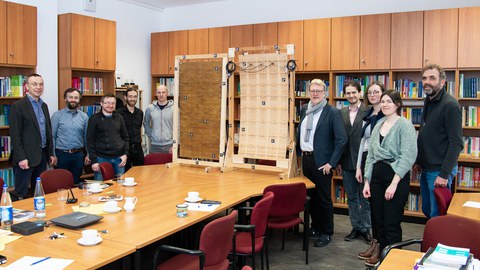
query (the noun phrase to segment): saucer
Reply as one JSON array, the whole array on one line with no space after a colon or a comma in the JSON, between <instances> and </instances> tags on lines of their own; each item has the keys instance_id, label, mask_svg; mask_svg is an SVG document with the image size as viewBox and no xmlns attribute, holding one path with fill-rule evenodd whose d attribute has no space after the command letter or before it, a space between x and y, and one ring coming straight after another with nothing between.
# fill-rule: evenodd
<instances>
[{"instance_id":1,"label":"saucer","mask_svg":"<svg viewBox=\"0 0 480 270\"><path fill-rule=\"evenodd\" d=\"M185 200L186 202L195 203L203 200L203 198L197 197L199 198L192 199L188 197L186 197Z\"/></svg>"},{"instance_id":2,"label":"saucer","mask_svg":"<svg viewBox=\"0 0 480 270\"><path fill-rule=\"evenodd\" d=\"M104 212L109 213L116 213L120 211L121 211L121 207L117 207L119 206L116 207L112 209L106 210L108 209L103 209Z\"/></svg>"},{"instance_id":3,"label":"saucer","mask_svg":"<svg viewBox=\"0 0 480 270\"><path fill-rule=\"evenodd\" d=\"M137 182L132 182L134 183L123 183L123 186L130 187L136 186L137 184Z\"/></svg>"},{"instance_id":4,"label":"saucer","mask_svg":"<svg viewBox=\"0 0 480 270\"><path fill-rule=\"evenodd\" d=\"M96 193L100 193L104 190L103 189L93 190L91 189L87 190L91 193L95 194Z\"/></svg>"},{"instance_id":5,"label":"saucer","mask_svg":"<svg viewBox=\"0 0 480 270\"><path fill-rule=\"evenodd\" d=\"M93 246L98 244L104 240L100 237L96 237L95 240L96 241L90 242L85 242L84 238L81 238L77 240L77 243L84 246Z\"/></svg>"}]
</instances>

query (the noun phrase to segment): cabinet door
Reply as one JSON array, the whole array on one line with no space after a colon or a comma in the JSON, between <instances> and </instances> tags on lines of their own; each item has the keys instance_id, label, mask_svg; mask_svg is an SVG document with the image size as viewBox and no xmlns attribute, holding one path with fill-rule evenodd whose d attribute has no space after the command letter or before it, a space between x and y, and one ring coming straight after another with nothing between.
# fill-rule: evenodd
<instances>
[{"instance_id":1,"label":"cabinet door","mask_svg":"<svg viewBox=\"0 0 480 270\"><path fill-rule=\"evenodd\" d=\"M331 41L331 18L326 19L304 20L304 33L303 37L304 51L304 71L311 71L330 70L330 51Z\"/></svg>"},{"instance_id":2,"label":"cabinet door","mask_svg":"<svg viewBox=\"0 0 480 270\"><path fill-rule=\"evenodd\" d=\"M423 11L417 11L419 12L414 12L392 13L392 20L391 43L391 69L408 69L421 68L423 65Z\"/></svg>"},{"instance_id":3,"label":"cabinet door","mask_svg":"<svg viewBox=\"0 0 480 270\"><path fill-rule=\"evenodd\" d=\"M7 63L7 44L6 35L7 37L6 30L6 2L0 1L0 63L4 63L3 64Z\"/></svg>"},{"instance_id":4,"label":"cabinet door","mask_svg":"<svg viewBox=\"0 0 480 270\"><path fill-rule=\"evenodd\" d=\"M254 27L254 46L269 46L278 44L277 31L277 23L265 23L261 24L255 24Z\"/></svg>"},{"instance_id":5,"label":"cabinet door","mask_svg":"<svg viewBox=\"0 0 480 270\"><path fill-rule=\"evenodd\" d=\"M390 69L390 48L391 14L380 14L378 15L369 15L361 17L360 46L360 69Z\"/></svg>"},{"instance_id":6,"label":"cabinet door","mask_svg":"<svg viewBox=\"0 0 480 270\"><path fill-rule=\"evenodd\" d=\"M458 31L457 33L458 25L458 9L449 9L445 10L439 10L425 11L424 14L424 64L438 64L445 68L453 68L457 66L457 53Z\"/></svg>"},{"instance_id":7,"label":"cabinet door","mask_svg":"<svg viewBox=\"0 0 480 270\"><path fill-rule=\"evenodd\" d=\"M208 43L208 53L228 53L228 48L230 48L230 33L231 35L230 27L219 27L215 28L209 28L208 37L209 38Z\"/></svg>"},{"instance_id":8,"label":"cabinet door","mask_svg":"<svg viewBox=\"0 0 480 270\"><path fill-rule=\"evenodd\" d=\"M360 16L356 16L352 17L332 18L332 29L331 58L331 70L359 70L359 52L360 48L359 44L360 40Z\"/></svg>"},{"instance_id":9,"label":"cabinet door","mask_svg":"<svg viewBox=\"0 0 480 270\"><path fill-rule=\"evenodd\" d=\"M296 61L297 66L296 71L303 71L303 28L303 21L291 21L287 22L278 22L278 46L284 46L288 44L294 44L295 48L294 58Z\"/></svg>"},{"instance_id":10,"label":"cabinet door","mask_svg":"<svg viewBox=\"0 0 480 270\"><path fill-rule=\"evenodd\" d=\"M198 54L207 54L208 52L208 33L209 29L196 29L194 30L188 30L188 53L189 55Z\"/></svg>"},{"instance_id":11,"label":"cabinet door","mask_svg":"<svg viewBox=\"0 0 480 270\"><path fill-rule=\"evenodd\" d=\"M95 19L95 69L104 70L116 70L116 22L108 20L100 19Z\"/></svg>"},{"instance_id":12,"label":"cabinet door","mask_svg":"<svg viewBox=\"0 0 480 270\"><path fill-rule=\"evenodd\" d=\"M232 26L231 29L231 47L252 47L254 43L253 42L253 25L242 25L238 26Z\"/></svg>"},{"instance_id":13,"label":"cabinet door","mask_svg":"<svg viewBox=\"0 0 480 270\"><path fill-rule=\"evenodd\" d=\"M35 66L37 62L37 11L36 7L17 4L8 2L7 5L7 48L7 62L10 64Z\"/></svg>"},{"instance_id":14,"label":"cabinet door","mask_svg":"<svg viewBox=\"0 0 480 270\"><path fill-rule=\"evenodd\" d=\"M169 32L161 32L159 33L151 33L151 75L163 75L168 74L169 60L169 51L168 47L169 41Z\"/></svg>"},{"instance_id":15,"label":"cabinet door","mask_svg":"<svg viewBox=\"0 0 480 270\"><path fill-rule=\"evenodd\" d=\"M183 30L181 31L177 31L169 32L169 60L168 58L169 63L168 74L174 74L175 56L180 55L187 55L188 53L188 30Z\"/></svg>"},{"instance_id":16,"label":"cabinet door","mask_svg":"<svg viewBox=\"0 0 480 270\"><path fill-rule=\"evenodd\" d=\"M95 19L91 17L84 16L75 14L70 14L71 18L71 29L69 29L71 38L71 68L78 68L95 69L95 56Z\"/></svg>"},{"instance_id":17,"label":"cabinet door","mask_svg":"<svg viewBox=\"0 0 480 270\"><path fill-rule=\"evenodd\" d=\"M480 67L480 7L473 7L469 8L459 8L459 28L458 44L459 48L458 55L458 67Z\"/></svg>"}]
</instances>

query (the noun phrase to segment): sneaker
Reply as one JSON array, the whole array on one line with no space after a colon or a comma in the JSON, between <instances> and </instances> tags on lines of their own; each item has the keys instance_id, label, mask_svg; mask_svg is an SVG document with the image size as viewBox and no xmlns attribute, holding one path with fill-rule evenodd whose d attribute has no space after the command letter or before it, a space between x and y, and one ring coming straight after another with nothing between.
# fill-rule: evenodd
<instances>
[{"instance_id":1,"label":"sneaker","mask_svg":"<svg viewBox=\"0 0 480 270\"><path fill-rule=\"evenodd\" d=\"M332 240L332 236L328 235L320 235L316 241L315 240L314 246L317 247L323 247L328 245Z\"/></svg>"},{"instance_id":2,"label":"sneaker","mask_svg":"<svg viewBox=\"0 0 480 270\"><path fill-rule=\"evenodd\" d=\"M310 228L309 231L309 236L312 237L318 238L321 234L319 231L312 228Z\"/></svg>"},{"instance_id":3,"label":"sneaker","mask_svg":"<svg viewBox=\"0 0 480 270\"><path fill-rule=\"evenodd\" d=\"M351 233L344 238L345 241L351 241L359 237L362 233L356 229L354 229L356 228L352 229Z\"/></svg>"},{"instance_id":4,"label":"sneaker","mask_svg":"<svg viewBox=\"0 0 480 270\"><path fill-rule=\"evenodd\" d=\"M369 246L365 251L358 254L358 258L364 260L368 260L372 255L374 250L377 243L377 241L376 239L372 239Z\"/></svg>"},{"instance_id":5,"label":"sneaker","mask_svg":"<svg viewBox=\"0 0 480 270\"><path fill-rule=\"evenodd\" d=\"M366 232L362 232L360 233L360 237L363 238L364 242L368 244L372 241L372 237L368 229Z\"/></svg>"},{"instance_id":6,"label":"sneaker","mask_svg":"<svg viewBox=\"0 0 480 270\"><path fill-rule=\"evenodd\" d=\"M365 260L365 265L371 267L373 267L377 265L380 259L380 248L379 243L376 243L376 244L371 257L366 261Z\"/></svg>"}]
</instances>

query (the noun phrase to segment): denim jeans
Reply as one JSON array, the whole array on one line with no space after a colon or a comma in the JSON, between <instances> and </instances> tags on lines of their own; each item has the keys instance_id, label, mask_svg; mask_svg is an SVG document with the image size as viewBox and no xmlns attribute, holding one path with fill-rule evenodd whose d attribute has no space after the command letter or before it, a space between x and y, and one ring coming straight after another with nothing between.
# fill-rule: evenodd
<instances>
[{"instance_id":1,"label":"denim jeans","mask_svg":"<svg viewBox=\"0 0 480 270\"><path fill-rule=\"evenodd\" d=\"M119 167L120 162L121 164L121 159L120 157L114 158L108 158L98 157L97 160L98 163L105 162L109 162L112 166L114 170L115 176L115 177L119 177L125 173L125 167ZM100 171L96 172L95 173L94 177L95 179L96 180L103 180L102 176Z\"/></svg>"},{"instance_id":2,"label":"denim jeans","mask_svg":"<svg viewBox=\"0 0 480 270\"><path fill-rule=\"evenodd\" d=\"M434 185L436 177L439 175L440 171L427 171L423 169L422 172L420 181L422 202L422 210L426 217L429 218L434 217L439 215L439 212L436 200L434 194ZM451 188L451 185L453 178L456 175L458 168L456 165L448 177L448 188Z\"/></svg>"},{"instance_id":3,"label":"denim jeans","mask_svg":"<svg viewBox=\"0 0 480 270\"><path fill-rule=\"evenodd\" d=\"M343 178L343 182L345 190L347 194L347 200L349 212L350 221L353 229L357 229L358 231L363 232L369 231L371 227L370 216L370 204L368 200L363 196L363 191L364 183L360 183L356 180L355 175L356 171L352 170L342 170Z\"/></svg>"},{"instance_id":4,"label":"denim jeans","mask_svg":"<svg viewBox=\"0 0 480 270\"><path fill-rule=\"evenodd\" d=\"M55 150L56 155L58 159L57 166L55 167L59 169L63 169L67 170L71 172L74 178L74 183L77 184L80 182L80 177L82 174L84 166L84 159L85 157L83 152L69 153L59 150Z\"/></svg>"}]
</instances>

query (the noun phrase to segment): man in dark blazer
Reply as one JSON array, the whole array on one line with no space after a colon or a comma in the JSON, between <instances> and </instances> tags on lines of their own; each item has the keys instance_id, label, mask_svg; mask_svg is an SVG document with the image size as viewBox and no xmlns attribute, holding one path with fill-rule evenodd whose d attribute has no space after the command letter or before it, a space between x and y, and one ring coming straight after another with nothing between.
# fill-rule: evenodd
<instances>
[{"instance_id":1,"label":"man in dark blazer","mask_svg":"<svg viewBox=\"0 0 480 270\"><path fill-rule=\"evenodd\" d=\"M333 233L333 205L331 195L331 183L333 168L336 167L341 157L347 142L347 137L341 114L339 110L329 105L326 98L326 85L321 79L315 79L310 82L309 90L310 96L310 101L302 110L297 141L297 149L302 155L302 166L303 174L315 184L315 188L311 194L311 214L312 222L311 229L313 234L318 237L314 246L321 247L328 245L331 241Z\"/></svg>"},{"instance_id":2,"label":"man in dark blazer","mask_svg":"<svg viewBox=\"0 0 480 270\"><path fill-rule=\"evenodd\" d=\"M372 240L369 232L371 227L370 214L370 206L368 200L362 195L363 187L363 183L357 181L355 176L357 164L358 154L362 136L363 119L365 112L365 108L360 100L361 87L359 82L346 82L343 88L343 92L349 104L348 106L341 109L341 112L348 138L347 144L339 166L337 168L338 172L343 176L343 185L345 189L348 200L349 215L352 227L351 233L345 237L345 241L351 241L359 237L363 238L364 241L368 243Z\"/></svg>"},{"instance_id":3,"label":"man in dark blazer","mask_svg":"<svg viewBox=\"0 0 480 270\"><path fill-rule=\"evenodd\" d=\"M44 82L42 77L37 74L32 74L27 77L26 86L28 91L26 96L22 99L14 103L11 108L9 118L12 149L11 157L14 165L15 189L12 197L21 199L32 195L35 187L35 180L47 167L48 160L53 166L56 162L53 151L50 115L47 106L40 97L43 93L44 89Z\"/></svg>"}]
</instances>

